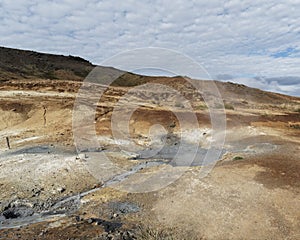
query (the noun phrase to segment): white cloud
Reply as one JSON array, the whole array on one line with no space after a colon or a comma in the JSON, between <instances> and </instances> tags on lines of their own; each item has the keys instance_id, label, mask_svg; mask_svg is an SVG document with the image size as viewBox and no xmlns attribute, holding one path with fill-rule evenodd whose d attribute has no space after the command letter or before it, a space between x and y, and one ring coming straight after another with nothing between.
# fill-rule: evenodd
<instances>
[{"instance_id":1,"label":"white cloud","mask_svg":"<svg viewBox=\"0 0 300 240\"><path fill-rule=\"evenodd\" d=\"M252 87L266 90L267 91L276 92L284 94L287 94L295 96L299 96L300 88L300 78L298 78L296 82L290 84L286 83L285 82L285 81L289 82L289 77L284 78L280 79L281 78L275 79L269 78L265 78L261 77L263 78L235 78L230 80L231 82L235 82L243 84Z\"/></svg>"},{"instance_id":2,"label":"white cloud","mask_svg":"<svg viewBox=\"0 0 300 240\"><path fill-rule=\"evenodd\" d=\"M203 64L211 75L229 74L238 79L239 76L248 75L273 77L278 76L300 76L300 1L290 0L280 3L269 0L255 1L247 0L243 1L237 0L185 1L181 0L127 1L90 0L86 1L76 0L49 1L43 0L35 1L18 0L14 1L0 0L0 17L1 21L0 32L1 36L0 45L54 53L79 55L96 63L100 63L105 59L122 51L142 47L160 47L169 48L183 53ZM273 90L296 94L292 87L283 87L280 82ZM296 50L289 53L284 53L288 49ZM266 89L266 85L262 83L259 87ZM296 91L300 89L294 84ZM281 58L280 54L287 55Z\"/></svg>"}]
</instances>

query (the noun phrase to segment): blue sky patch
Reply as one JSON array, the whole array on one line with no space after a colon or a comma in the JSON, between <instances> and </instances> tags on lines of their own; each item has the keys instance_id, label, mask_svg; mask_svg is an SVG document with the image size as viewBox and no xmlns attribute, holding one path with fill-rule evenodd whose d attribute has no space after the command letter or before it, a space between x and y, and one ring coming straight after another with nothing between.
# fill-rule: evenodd
<instances>
[{"instance_id":1,"label":"blue sky patch","mask_svg":"<svg viewBox=\"0 0 300 240\"><path fill-rule=\"evenodd\" d=\"M276 58L280 58L291 57L289 56L295 53L299 52L300 51L292 47L289 47L282 51L279 51L271 55L272 57Z\"/></svg>"}]
</instances>

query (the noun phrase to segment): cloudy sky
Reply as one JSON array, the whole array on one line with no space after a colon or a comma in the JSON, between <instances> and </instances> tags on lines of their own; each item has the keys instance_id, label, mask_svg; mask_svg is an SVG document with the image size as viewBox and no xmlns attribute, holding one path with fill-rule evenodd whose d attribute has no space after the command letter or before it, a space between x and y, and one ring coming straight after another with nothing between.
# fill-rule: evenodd
<instances>
[{"instance_id":1,"label":"cloudy sky","mask_svg":"<svg viewBox=\"0 0 300 240\"><path fill-rule=\"evenodd\" d=\"M182 53L192 58L202 65L210 74L213 78L243 83L247 85L273 91L300 96L300 0L277 1L271 0L245 0L241 1L235 0L221 1L217 0L203 1L205 0L186 1L182 0L148 1L64 0L50 1L38 0L0 0L0 45L10 47L70 55L79 55L97 64L114 55L127 50L146 47L158 47L171 49Z\"/></svg>"}]
</instances>

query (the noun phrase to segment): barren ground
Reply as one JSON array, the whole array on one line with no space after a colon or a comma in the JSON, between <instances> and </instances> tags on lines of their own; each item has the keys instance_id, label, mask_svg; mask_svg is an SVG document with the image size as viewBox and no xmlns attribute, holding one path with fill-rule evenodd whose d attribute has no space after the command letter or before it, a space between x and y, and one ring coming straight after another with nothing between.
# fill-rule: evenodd
<instances>
[{"instance_id":1,"label":"barren ground","mask_svg":"<svg viewBox=\"0 0 300 240\"><path fill-rule=\"evenodd\" d=\"M98 103L95 123L98 139L103 147L100 151L108 156L115 165L120 166L119 170L110 170L109 165L100 179L94 178L86 164L96 151L88 151L79 155L74 145L72 126L72 116L75 97L81 83L69 80L14 80L2 82L0 86L0 222L0 239L169 239L231 239L300 239L300 112L300 99L267 94L258 90L249 90L248 95L239 94L235 96L230 92L247 91L243 86L235 85L218 86L225 101L227 128L223 156L207 177L200 179L201 165L190 166L175 166L162 162L163 156L158 159L139 159L139 155L133 157L126 151L120 151L111 134L111 118L114 105L130 88L126 87L110 87ZM166 104L149 101L143 106L138 108L132 116L129 124L131 137L143 147L149 143L149 129L154 124L161 124L168 132L168 148L170 152L176 144L176 137L180 130L174 111L185 113L185 108L181 106L173 106L173 113L165 109ZM182 170L183 175L167 186L155 191L137 193L122 191L124 184L138 185L141 173L150 177L163 169L170 175L175 175ZM204 150L211 142L211 126L207 109L204 102L190 93L189 97L199 122L199 130L191 129L190 140L201 137L201 146ZM6 137L9 138L11 149L7 148ZM155 79L160 84L164 79ZM267 100L271 97L275 98L271 101ZM153 183L161 183L162 179ZM200 134L193 135L193 131ZM155 162L154 166L148 162Z\"/></svg>"}]
</instances>

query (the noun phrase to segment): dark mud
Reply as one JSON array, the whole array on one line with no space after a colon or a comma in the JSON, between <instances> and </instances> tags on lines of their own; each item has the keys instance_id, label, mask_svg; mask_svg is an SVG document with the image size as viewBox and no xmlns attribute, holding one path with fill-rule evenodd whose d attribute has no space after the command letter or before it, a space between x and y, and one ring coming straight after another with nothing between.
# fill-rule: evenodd
<instances>
[{"instance_id":1,"label":"dark mud","mask_svg":"<svg viewBox=\"0 0 300 240\"><path fill-rule=\"evenodd\" d=\"M75 148L70 148L62 147L51 145L38 145L36 146L19 148L15 150L11 150L0 153L0 157L4 157L9 156L27 154L53 154L72 155L77 154Z\"/></svg>"},{"instance_id":2,"label":"dark mud","mask_svg":"<svg viewBox=\"0 0 300 240\"><path fill-rule=\"evenodd\" d=\"M138 158L141 162L130 169L113 177L104 183L99 187L70 196L59 199L49 199L45 202L40 202L36 200L30 203L30 201L20 200L18 204L12 202L6 205L0 215L0 228L13 228L62 217L75 213L81 207L81 198L85 196L101 189L121 182L141 170L164 164L169 164L173 166L201 166L205 164L218 161L221 156L225 153L225 149L210 149L211 159L207 162L205 158L209 152L208 149L202 148L193 144L184 142L180 143L175 139L167 139L162 148L149 148L137 153ZM34 154L58 154L64 156L71 155L76 156L78 152L73 148L67 149L51 145L41 145L39 146L29 147L7 152L0 154L0 158L9 155ZM139 206L129 203L111 203L110 207L114 213L119 215L139 211ZM178 150L182 154L177 157ZM91 152L89 149L87 152Z\"/></svg>"},{"instance_id":3,"label":"dark mud","mask_svg":"<svg viewBox=\"0 0 300 240\"><path fill-rule=\"evenodd\" d=\"M0 229L7 228L15 228L35 223L51 220L56 218L60 218L65 216L70 215L77 211L81 205L81 198L89 194L97 191L102 188L110 186L123 181L129 177L142 169L167 163L160 161L154 161L152 162L146 162L140 163L132 168L128 171L124 173L115 176L111 179L105 182L102 186L83 192L79 193L75 195L54 200L55 199L49 199L45 202L31 202L28 200L19 200L10 202L5 206L1 208L4 209L0 214ZM125 211L129 211L134 209L134 207L129 205L124 205L120 204L119 207L119 212ZM35 148L35 150L40 150L42 149L44 154L45 148L39 148ZM109 226L104 221L103 224Z\"/></svg>"},{"instance_id":4,"label":"dark mud","mask_svg":"<svg viewBox=\"0 0 300 240\"><path fill-rule=\"evenodd\" d=\"M209 149L203 148L197 145L189 143L183 143L179 144L165 145L162 149L154 148L149 148L138 153L140 159L160 159L165 161L169 161L172 166L201 166L213 163L219 160L225 153L227 149L220 149L212 147Z\"/></svg>"}]
</instances>

